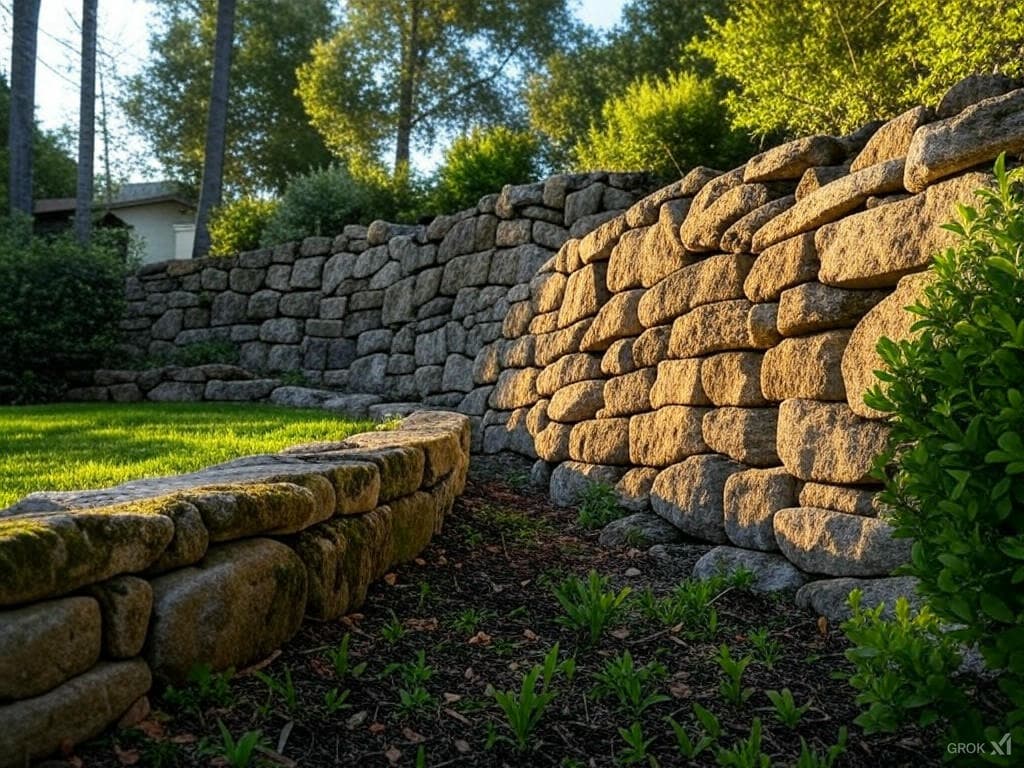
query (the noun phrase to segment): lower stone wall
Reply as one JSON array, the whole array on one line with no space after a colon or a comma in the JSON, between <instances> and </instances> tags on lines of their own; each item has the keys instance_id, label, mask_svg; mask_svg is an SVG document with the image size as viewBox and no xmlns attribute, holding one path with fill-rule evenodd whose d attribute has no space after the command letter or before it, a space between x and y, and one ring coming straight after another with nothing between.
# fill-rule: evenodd
<instances>
[{"instance_id":1,"label":"lower stone wall","mask_svg":"<svg viewBox=\"0 0 1024 768\"><path fill-rule=\"evenodd\" d=\"M208 663L216 670L244 666L265 657L294 635L305 617L329 621L360 605L370 584L395 564L412 559L427 545L465 484L469 460L470 424L464 415L423 411L405 419L397 430L359 434L337 443L302 445L277 454L245 457L187 475L131 482L105 490L32 494L0 514L0 768L14 768L91 737L117 721L147 711L146 697L154 683L181 683L195 663Z\"/></svg>"}]
</instances>

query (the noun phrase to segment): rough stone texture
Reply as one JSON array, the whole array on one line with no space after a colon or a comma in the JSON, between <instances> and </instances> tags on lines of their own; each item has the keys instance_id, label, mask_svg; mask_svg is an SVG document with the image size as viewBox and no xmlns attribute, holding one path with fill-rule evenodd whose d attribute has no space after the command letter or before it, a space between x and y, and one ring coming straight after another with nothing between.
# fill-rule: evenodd
<instances>
[{"instance_id":1,"label":"rough stone texture","mask_svg":"<svg viewBox=\"0 0 1024 768\"><path fill-rule=\"evenodd\" d=\"M784 289L816 279L820 267L813 233L805 233L783 241L768 248L758 255L744 282L743 290L746 297L753 302L764 302L777 301Z\"/></svg>"},{"instance_id":2,"label":"rough stone texture","mask_svg":"<svg viewBox=\"0 0 1024 768\"><path fill-rule=\"evenodd\" d=\"M813 166L832 165L845 159L845 149L839 140L833 137L820 135L798 139L766 151L750 159L746 165L742 180L747 183L800 178L804 171Z\"/></svg>"},{"instance_id":3,"label":"rough stone texture","mask_svg":"<svg viewBox=\"0 0 1024 768\"><path fill-rule=\"evenodd\" d=\"M647 511L650 506L650 491L658 472L657 468L637 467L627 471L616 485L615 489L620 506L630 511Z\"/></svg>"},{"instance_id":4,"label":"rough stone texture","mask_svg":"<svg viewBox=\"0 0 1024 768\"><path fill-rule=\"evenodd\" d=\"M704 441L710 449L751 466L759 467L776 466L780 461L776 448L776 435L779 412L774 408L751 408L721 407L709 411L704 417L702 424L702 434Z\"/></svg>"},{"instance_id":5,"label":"rough stone texture","mask_svg":"<svg viewBox=\"0 0 1024 768\"><path fill-rule=\"evenodd\" d=\"M877 516L881 505L877 500L876 490L853 487L832 485L809 482L804 484L800 491L799 498L799 506L830 509L850 514L872 517Z\"/></svg>"},{"instance_id":6,"label":"rough stone texture","mask_svg":"<svg viewBox=\"0 0 1024 768\"><path fill-rule=\"evenodd\" d=\"M906 190L918 193L936 181L995 158L1002 152L1012 155L1024 152L1024 89L1018 89L1005 94L985 99L966 108L956 116L922 126L915 131L908 150L905 180Z\"/></svg>"},{"instance_id":7,"label":"rough stone texture","mask_svg":"<svg viewBox=\"0 0 1024 768\"><path fill-rule=\"evenodd\" d=\"M774 515L780 509L794 506L797 501L797 480L782 467L767 469L753 469L735 473L728 478L724 490L724 521L725 531L730 541L737 546L762 551L774 551L778 549L773 526Z\"/></svg>"},{"instance_id":8,"label":"rough stone texture","mask_svg":"<svg viewBox=\"0 0 1024 768\"><path fill-rule=\"evenodd\" d=\"M92 738L117 721L129 707L149 690L153 680L145 661L135 660L122 662L103 662L44 695L19 701L0 707L0 720L5 725L0 731L0 767L5 768L19 768L56 751L64 745L72 746Z\"/></svg>"},{"instance_id":9,"label":"rough stone texture","mask_svg":"<svg viewBox=\"0 0 1024 768\"><path fill-rule=\"evenodd\" d=\"M633 353L637 339L623 339L612 343L601 358L600 365L600 372L608 376L617 376L635 371L638 367Z\"/></svg>"},{"instance_id":10,"label":"rough stone texture","mask_svg":"<svg viewBox=\"0 0 1024 768\"><path fill-rule=\"evenodd\" d=\"M594 321L581 341L580 350L586 352L594 352L605 351L615 340L636 336L645 329L638 318L638 307L644 290L633 290L613 295L600 309Z\"/></svg>"},{"instance_id":11,"label":"rough stone texture","mask_svg":"<svg viewBox=\"0 0 1024 768\"><path fill-rule=\"evenodd\" d=\"M701 423L708 409L688 406L665 406L653 412L634 416L628 420L628 463L652 467L664 467L695 454L704 453L709 450L702 436Z\"/></svg>"},{"instance_id":12,"label":"rough stone texture","mask_svg":"<svg viewBox=\"0 0 1024 768\"><path fill-rule=\"evenodd\" d=\"M846 401L846 392L841 371L841 361L852 331L836 330L808 336L787 338L765 353L761 369L761 388L766 398L775 401L798 398L828 401Z\"/></svg>"},{"instance_id":13,"label":"rough stone texture","mask_svg":"<svg viewBox=\"0 0 1024 768\"><path fill-rule=\"evenodd\" d=\"M746 299L738 299L699 306L679 318L673 323L668 352L671 358L695 357L720 351L754 349L761 349L771 346L771 341L756 339L748 328L748 317L753 306Z\"/></svg>"},{"instance_id":14,"label":"rough stone texture","mask_svg":"<svg viewBox=\"0 0 1024 768\"><path fill-rule=\"evenodd\" d=\"M956 203L971 204L976 189L991 183L990 174L968 173L962 176L931 186L922 193L908 199L868 210L824 226L815 233L815 244L820 262L819 280L825 284L851 288L870 288L894 286L906 274L920 270L927 266L935 253L955 243L955 235L939 227L954 217Z\"/></svg>"},{"instance_id":15,"label":"rough stone texture","mask_svg":"<svg viewBox=\"0 0 1024 768\"><path fill-rule=\"evenodd\" d=\"M571 274L566 284L565 295L558 316L558 328L567 328L582 319L596 315L601 306L607 302L611 295L606 286L605 277L608 266L604 263L589 265Z\"/></svg>"},{"instance_id":16,"label":"rough stone texture","mask_svg":"<svg viewBox=\"0 0 1024 768\"><path fill-rule=\"evenodd\" d=\"M857 209L871 196L903 191L904 158L895 158L841 177L806 195L792 207L769 222L753 236L751 248L755 253L759 253L768 247L801 233L810 231Z\"/></svg>"},{"instance_id":17,"label":"rough stone texture","mask_svg":"<svg viewBox=\"0 0 1024 768\"><path fill-rule=\"evenodd\" d=\"M700 383L707 400L717 406L731 406L754 407L766 405L768 401L764 396L761 389L761 369L764 354L760 352L724 352L704 358L700 365Z\"/></svg>"},{"instance_id":18,"label":"rough stone texture","mask_svg":"<svg viewBox=\"0 0 1024 768\"><path fill-rule=\"evenodd\" d=\"M590 379L601 379L601 358L595 355L580 353L575 353L564 356L554 363L546 367L538 376L536 382L536 387L538 394L544 397L549 397L561 389L572 384Z\"/></svg>"},{"instance_id":19,"label":"rough stone texture","mask_svg":"<svg viewBox=\"0 0 1024 768\"><path fill-rule=\"evenodd\" d=\"M552 396L547 410L549 419L564 423L573 423L592 419L604 405L604 390L605 384L603 380L589 380L568 385L558 389Z\"/></svg>"},{"instance_id":20,"label":"rough stone texture","mask_svg":"<svg viewBox=\"0 0 1024 768\"><path fill-rule=\"evenodd\" d=\"M604 407L601 415L605 417L633 415L651 410L650 394L658 375L657 368L650 367L609 379L604 383Z\"/></svg>"},{"instance_id":21,"label":"rough stone texture","mask_svg":"<svg viewBox=\"0 0 1024 768\"><path fill-rule=\"evenodd\" d=\"M870 310L856 326L843 353L841 369L849 406L855 414L868 418L882 418L887 414L865 405L864 395L879 382L873 371L885 369L884 362L876 350L878 339L884 337L897 341L909 339L912 335L911 326L920 318L904 309L920 300L923 289L932 278L930 271L907 276L900 281L895 291Z\"/></svg>"},{"instance_id":22,"label":"rough stone texture","mask_svg":"<svg viewBox=\"0 0 1024 768\"><path fill-rule=\"evenodd\" d=\"M98 582L119 574L142 571L157 560L174 536L175 526L169 517L143 512L110 514L98 512L30 514L0 518L0 606L23 603L69 592L85 585Z\"/></svg>"},{"instance_id":23,"label":"rough stone texture","mask_svg":"<svg viewBox=\"0 0 1024 768\"><path fill-rule=\"evenodd\" d=\"M910 541L892 539L890 526L882 520L811 507L798 507L779 510L774 517L776 539L780 548L787 558L804 571L835 576L885 576L909 559Z\"/></svg>"},{"instance_id":24,"label":"rough stone texture","mask_svg":"<svg viewBox=\"0 0 1024 768\"><path fill-rule=\"evenodd\" d=\"M674 272L645 292L639 300L637 315L643 326L649 328L669 322L697 306L734 299L742 298L744 282L754 263L753 256L738 254L722 254L708 258Z\"/></svg>"},{"instance_id":25,"label":"rough stone texture","mask_svg":"<svg viewBox=\"0 0 1024 768\"><path fill-rule=\"evenodd\" d=\"M864 420L854 414L845 403L821 403L809 400L794 399L783 402L779 409L778 452L786 469L799 479L826 483L849 484L868 482L873 458L885 448L888 430L884 424Z\"/></svg>"},{"instance_id":26,"label":"rough stone texture","mask_svg":"<svg viewBox=\"0 0 1024 768\"><path fill-rule=\"evenodd\" d=\"M841 289L812 282L783 291L780 297L777 324L779 332L784 336L796 336L836 328L852 328L873 307L888 295L886 291L876 290L861 291Z\"/></svg>"},{"instance_id":27,"label":"rough stone texture","mask_svg":"<svg viewBox=\"0 0 1024 768\"><path fill-rule=\"evenodd\" d=\"M728 543L724 526L724 488L729 476L744 469L742 465L718 455L703 455L691 457L662 471L657 477L651 490L651 503L654 512L667 520L688 535L715 543Z\"/></svg>"},{"instance_id":28,"label":"rough stone texture","mask_svg":"<svg viewBox=\"0 0 1024 768\"><path fill-rule=\"evenodd\" d=\"M42 694L92 667L101 655L101 615L97 601L88 597L71 597L0 612L0 701L25 699Z\"/></svg>"},{"instance_id":29,"label":"rough stone texture","mask_svg":"<svg viewBox=\"0 0 1024 768\"><path fill-rule=\"evenodd\" d=\"M622 477L626 470L617 466L603 466L572 461L565 461L557 466L551 473L549 491L552 503L564 507L577 505L580 495L588 486L598 483L615 484Z\"/></svg>"},{"instance_id":30,"label":"rough stone texture","mask_svg":"<svg viewBox=\"0 0 1024 768\"><path fill-rule=\"evenodd\" d=\"M569 459L569 443L573 425L551 422L535 436L534 447L539 457L548 462L563 462Z\"/></svg>"},{"instance_id":31,"label":"rough stone texture","mask_svg":"<svg viewBox=\"0 0 1024 768\"><path fill-rule=\"evenodd\" d=\"M570 433L569 450L570 457L578 462L621 466L631 464L631 441L630 418L615 418L587 421L576 424Z\"/></svg>"},{"instance_id":32,"label":"rough stone texture","mask_svg":"<svg viewBox=\"0 0 1024 768\"><path fill-rule=\"evenodd\" d=\"M751 252L755 234L771 221L793 207L799 197L795 195L788 195L768 202L743 216L728 228L721 237L719 247L724 251L732 253L744 253Z\"/></svg>"},{"instance_id":33,"label":"rough stone texture","mask_svg":"<svg viewBox=\"0 0 1024 768\"><path fill-rule=\"evenodd\" d=\"M666 360L658 363L656 381L650 392L651 405L655 410L667 405L690 405L699 406L712 404L703 387L702 367L704 359L692 358L681 360Z\"/></svg>"},{"instance_id":34,"label":"rough stone texture","mask_svg":"<svg viewBox=\"0 0 1024 768\"><path fill-rule=\"evenodd\" d=\"M195 567L182 569L152 581L154 597L153 617L145 654L155 676L168 682L179 683L185 680L192 666L201 661L209 664L213 670L238 668L264 657L293 636L301 623L306 601L306 574L304 564L290 548L269 539L249 539L212 548L206 558Z\"/></svg>"},{"instance_id":35,"label":"rough stone texture","mask_svg":"<svg viewBox=\"0 0 1024 768\"><path fill-rule=\"evenodd\" d=\"M817 614L825 617L835 626L850 618L851 612L846 602L851 591L858 588L862 593L861 605L865 608L872 608L884 604L883 617L893 619L896 601L901 597L907 598L913 609L918 610L925 603L917 594L917 580L912 576L864 579L860 578L842 578L811 581L798 590L795 600L799 607L812 610Z\"/></svg>"},{"instance_id":36,"label":"rough stone texture","mask_svg":"<svg viewBox=\"0 0 1024 768\"><path fill-rule=\"evenodd\" d=\"M717 546L701 557L694 566L693 577L699 580L706 580L719 575L729 575L742 569L753 573L753 581L750 588L756 592L767 593L796 590L806 583L807 578L800 570L780 555L728 546Z\"/></svg>"},{"instance_id":37,"label":"rough stone texture","mask_svg":"<svg viewBox=\"0 0 1024 768\"><path fill-rule=\"evenodd\" d=\"M682 540L683 536L680 530L662 518L650 512L637 512L609 523L601 532L599 539L601 545L607 547L632 547L645 549L657 544L671 544Z\"/></svg>"},{"instance_id":38,"label":"rough stone texture","mask_svg":"<svg viewBox=\"0 0 1024 768\"><path fill-rule=\"evenodd\" d=\"M871 137L850 165L850 171L855 172L890 159L906 157L915 131L931 119L931 111L922 105L908 110L885 124Z\"/></svg>"},{"instance_id":39,"label":"rough stone texture","mask_svg":"<svg viewBox=\"0 0 1024 768\"><path fill-rule=\"evenodd\" d=\"M632 344L632 368L643 367L650 367L656 365L667 357L669 341L671 336L671 326L667 325L646 329Z\"/></svg>"},{"instance_id":40,"label":"rough stone texture","mask_svg":"<svg viewBox=\"0 0 1024 768\"><path fill-rule=\"evenodd\" d=\"M821 166L809 168L802 175L795 192L795 200L801 200L826 185L850 173L850 165L845 164L833 166Z\"/></svg>"},{"instance_id":41,"label":"rough stone texture","mask_svg":"<svg viewBox=\"0 0 1024 768\"><path fill-rule=\"evenodd\" d=\"M692 251L718 251L722 236L729 227L748 214L769 202L773 195L764 184L747 184L739 185L727 190L706 208L691 211L684 222L680 231L682 242L685 248Z\"/></svg>"},{"instance_id":42,"label":"rough stone texture","mask_svg":"<svg viewBox=\"0 0 1024 768\"><path fill-rule=\"evenodd\" d=\"M490 407L501 410L508 410L531 405L539 398L536 387L539 370L532 368L526 369L510 369L502 372L489 399Z\"/></svg>"},{"instance_id":43,"label":"rough stone texture","mask_svg":"<svg viewBox=\"0 0 1024 768\"><path fill-rule=\"evenodd\" d=\"M143 579L128 575L117 577L89 588L89 592L98 602L102 617L103 633L103 653L107 658L128 659L138 655L143 648L150 618L153 598L150 583Z\"/></svg>"}]
</instances>

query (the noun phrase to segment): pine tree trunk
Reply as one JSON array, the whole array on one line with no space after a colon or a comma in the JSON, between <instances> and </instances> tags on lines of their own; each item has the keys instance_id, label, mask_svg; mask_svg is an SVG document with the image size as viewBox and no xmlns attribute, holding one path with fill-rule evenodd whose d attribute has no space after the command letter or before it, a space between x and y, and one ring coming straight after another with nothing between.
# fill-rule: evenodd
<instances>
[{"instance_id":1,"label":"pine tree trunk","mask_svg":"<svg viewBox=\"0 0 1024 768\"><path fill-rule=\"evenodd\" d=\"M235 10L235 0L218 0L217 17L212 84L205 149L204 165L196 224L196 230L192 257L197 258L209 252L210 240L208 226L210 213L221 201L226 138L226 129L229 89L229 80Z\"/></svg>"},{"instance_id":2,"label":"pine tree trunk","mask_svg":"<svg viewBox=\"0 0 1024 768\"><path fill-rule=\"evenodd\" d=\"M31 216L33 212L32 181L32 147L34 128L34 103L36 46L40 0L14 0L11 67L11 88L9 134L9 206L11 214L22 213Z\"/></svg>"},{"instance_id":3,"label":"pine tree trunk","mask_svg":"<svg viewBox=\"0 0 1024 768\"><path fill-rule=\"evenodd\" d=\"M75 233L78 241L84 245L89 241L91 229L91 209L93 198L95 130L95 94L97 11L98 0L83 0L79 134L75 221Z\"/></svg>"},{"instance_id":4,"label":"pine tree trunk","mask_svg":"<svg viewBox=\"0 0 1024 768\"><path fill-rule=\"evenodd\" d=\"M420 2L413 0L410 7L410 18L409 33L401 54L398 115L394 172L396 178L409 165L412 128L419 47Z\"/></svg>"}]
</instances>

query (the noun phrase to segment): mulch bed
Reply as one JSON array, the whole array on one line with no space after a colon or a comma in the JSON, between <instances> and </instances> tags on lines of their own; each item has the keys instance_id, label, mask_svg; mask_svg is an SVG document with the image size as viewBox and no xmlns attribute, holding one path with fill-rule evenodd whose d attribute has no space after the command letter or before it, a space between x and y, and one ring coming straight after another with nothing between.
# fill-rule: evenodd
<instances>
[{"instance_id":1,"label":"mulch bed","mask_svg":"<svg viewBox=\"0 0 1024 768\"><path fill-rule=\"evenodd\" d=\"M372 588L364 606L343 620L324 624L309 623L276 655L256 667L282 684L288 670L297 699L290 709L285 694L272 692L254 669L240 671L219 696L153 697L154 713L138 726L105 736L79 749L67 762L84 766L228 764L215 754L222 741L219 722L237 739L243 732L261 730L271 753L259 753L259 764L293 766L609 766L622 764L625 743L617 731L633 721L609 700L591 696L595 675L609 658L628 650L639 666L657 659L667 672L656 688L669 699L644 710L641 722L653 759L640 765L685 765L665 716L672 716L695 735L694 701L718 715L723 731L718 744L728 747L749 735L753 717L763 721L762 749L776 765L795 765L802 738L823 753L845 724L849 732L846 752L835 765L861 767L939 765L942 757L931 732L867 737L851 722L858 712L853 690L835 675L849 668L842 653L848 646L840 630L793 606L791 597L767 597L732 588L715 598L719 627L713 637L694 637L629 611L594 645L557 621L564 614L551 589L571 573L584 577L593 568L616 586L665 594L688 575L699 550L675 560L656 559L638 550L609 550L598 545L597 534L577 527L574 511L552 507L543 494L524 487L526 464L475 458L469 483L439 535L417 561L401 566ZM558 675L552 686L559 692L538 723L525 754L501 738L488 747L489 735L511 736L492 690L514 690L557 641L564 657L574 653L577 668L571 682ZM731 646L733 659L755 653L742 679L754 692L743 705L729 704L718 691L723 672L714 660L722 643ZM391 663L413 662L421 651L433 674L422 684L431 698L420 707L401 708L401 673L385 671ZM789 687L798 703L812 705L794 730L778 724L765 691ZM351 664L367 664L359 678L338 679L327 653L348 634ZM779 646L770 668L752 647L750 633L764 627ZM324 697L333 690L350 692L342 707L331 713ZM689 765L717 765L710 749Z\"/></svg>"}]
</instances>

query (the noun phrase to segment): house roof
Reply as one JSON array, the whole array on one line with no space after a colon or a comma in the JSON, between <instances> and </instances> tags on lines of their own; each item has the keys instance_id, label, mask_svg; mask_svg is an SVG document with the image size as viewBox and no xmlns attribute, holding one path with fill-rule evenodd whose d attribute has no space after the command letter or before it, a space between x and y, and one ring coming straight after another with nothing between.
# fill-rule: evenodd
<instances>
[{"instance_id":1,"label":"house roof","mask_svg":"<svg viewBox=\"0 0 1024 768\"><path fill-rule=\"evenodd\" d=\"M166 202L173 202L194 209L197 205L183 194L179 185L169 181L130 183L121 185L109 206L111 210L122 209ZM34 213L41 214L69 212L75 210L76 198L55 198L35 200ZM108 207L104 202L97 201L92 204L94 209Z\"/></svg>"}]
</instances>

